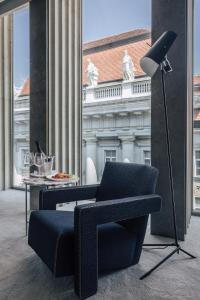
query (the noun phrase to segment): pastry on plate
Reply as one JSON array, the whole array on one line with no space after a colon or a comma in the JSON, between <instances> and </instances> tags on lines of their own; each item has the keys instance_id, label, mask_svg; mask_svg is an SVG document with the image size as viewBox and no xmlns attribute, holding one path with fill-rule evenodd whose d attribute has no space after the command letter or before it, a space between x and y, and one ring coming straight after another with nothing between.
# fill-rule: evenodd
<instances>
[{"instance_id":1,"label":"pastry on plate","mask_svg":"<svg viewBox=\"0 0 200 300\"><path fill-rule=\"evenodd\" d=\"M51 177L54 179L67 179L71 178L71 175L64 172L58 172L60 173L57 173Z\"/></svg>"}]
</instances>

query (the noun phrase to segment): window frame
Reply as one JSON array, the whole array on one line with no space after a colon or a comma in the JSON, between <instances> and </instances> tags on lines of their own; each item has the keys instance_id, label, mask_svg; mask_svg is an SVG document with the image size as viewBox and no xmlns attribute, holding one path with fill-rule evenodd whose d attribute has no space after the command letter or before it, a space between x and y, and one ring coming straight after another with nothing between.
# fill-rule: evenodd
<instances>
[{"instance_id":1,"label":"window frame","mask_svg":"<svg viewBox=\"0 0 200 300\"><path fill-rule=\"evenodd\" d=\"M195 177L196 177L200 178L200 174L198 176L197 172L197 168L199 171L200 173L200 167L198 168L197 167L197 161L199 161L200 163L200 158L196 158L197 155L196 154L198 151L200 155L200 149L195 149L194 152L194 163L195 173Z\"/></svg>"},{"instance_id":2,"label":"window frame","mask_svg":"<svg viewBox=\"0 0 200 300\"><path fill-rule=\"evenodd\" d=\"M9 102L9 108L8 112L9 116L9 136L11 137L5 137L7 146L7 150L9 154L9 160L10 162L8 166L6 166L7 170L7 174L5 178L4 179L4 183L3 190L7 189L8 188L20 189L24 190L24 188L16 186L14 186L14 180L13 155L13 127L14 105L14 99L13 72L13 29L12 27L11 35L11 40L12 42L10 46L10 63L9 67L10 71L9 76L11 79L11 89L9 97L10 97ZM11 21L11 25L13 26L13 14L17 11L24 8L24 7L28 6L31 0L5 0L2 2L0 2L0 18L3 18L7 16L10 16Z\"/></svg>"},{"instance_id":3,"label":"window frame","mask_svg":"<svg viewBox=\"0 0 200 300\"><path fill-rule=\"evenodd\" d=\"M150 166L151 166L151 150L146 149L144 150L143 151L143 161L145 165ZM149 155L149 157L148 157L144 154L148 153ZM150 163L146 163L147 159L149 162Z\"/></svg>"},{"instance_id":4,"label":"window frame","mask_svg":"<svg viewBox=\"0 0 200 300\"><path fill-rule=\"evenodd\" d=\"M105 164L107 162L116 162L117 160L117 150L115 149L104 149L104 160ZM115 152L115 156L111 155L110 157L105 154L107 153L105 152L109 152L108 151L112 153L113 152ZM109 159L110 158L110 160L106 160L107 157Z\"/></svg>"}]
</instances>

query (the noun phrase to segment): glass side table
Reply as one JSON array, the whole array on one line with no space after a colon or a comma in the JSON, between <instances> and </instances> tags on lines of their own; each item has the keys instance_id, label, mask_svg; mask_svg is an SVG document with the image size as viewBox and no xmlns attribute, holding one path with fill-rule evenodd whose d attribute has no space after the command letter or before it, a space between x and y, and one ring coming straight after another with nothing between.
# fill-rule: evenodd
<instances>
[{"instance_id":1,"label":"glass side table","mask_svg":"<svg viewBox=\"0 0 200 300\"><path fill-rule=\"evenodd\" d=\"M65 181L53 181L46 178L27 177L23 178L23 182L25 186L25 227L26 235L27 237L28 229L28 222L29 224L28 217L28 187L34 186L37 187L41 187L41 189L46 189L62 187L71 186L77 186L79 183L79 179L77 176L73 176L73 178ZM76 200L76 204L77 206L77 202Z\"/></svg>"}]
</instances>

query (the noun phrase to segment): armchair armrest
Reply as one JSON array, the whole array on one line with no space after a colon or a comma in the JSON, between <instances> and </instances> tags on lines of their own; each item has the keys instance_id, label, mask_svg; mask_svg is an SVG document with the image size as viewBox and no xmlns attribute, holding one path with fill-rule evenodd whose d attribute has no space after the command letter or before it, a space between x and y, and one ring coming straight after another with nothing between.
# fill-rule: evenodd
<instances>
[{"instance_id":1,"label":"armchair armrest","mask_svg":"<svg viewBox=\"0 0 200 300\"><path fill-rule=\"evenodd\" d=\"M96 193L99 185L89 185L87 186L68 187L66 188L60 189L42 190L40 191L39 204L39 209L42 210L55 210L56 208L56 204L70 202L78 201L83 200L92 199L96 197Z\"/></svg>"},{"instance_id":2,"label":"armchair armrest","mask_svg":"<svg viewBox=\"0 0 200 300\"><path fill-rule=\"evenodd\" d=\"M97 225L113 222L135 219L143 216L147 216L152 213L160 210L161 206L161 198L157 195L146 195L121 199L103 201L84 205L77 206L75 209L75 252L76 258L75 285L75 289L80 298L84 299L96 293L97 289L98 275L98 248Z\"/></svg>"}]
</instances>

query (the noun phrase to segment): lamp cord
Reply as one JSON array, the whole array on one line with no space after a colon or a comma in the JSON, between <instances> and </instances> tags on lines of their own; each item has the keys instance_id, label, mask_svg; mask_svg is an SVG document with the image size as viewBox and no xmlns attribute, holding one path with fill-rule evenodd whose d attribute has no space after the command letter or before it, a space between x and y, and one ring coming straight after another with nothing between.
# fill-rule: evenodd
<instances>
[{"instance_id":1,"label":"lamp cord","mask_svg":"<svg viewBox=\"0 0 200 300\"><path fill-rule=\"evenodd\" d=\"M169 130L168 111L166 97L166 93L164 76L164 72L163 65L161 65L161 73L162 89L163 97L164 111L165 125L166 137L167 147L168 165L169 171L170 187L171 197L173 216L173 222L174 232L175 244L178 246L177 228L176 221L176 210L174 196L174 184L172 168L172 167L171 148L169 134Z\"/></svg>"}]
</instances>

